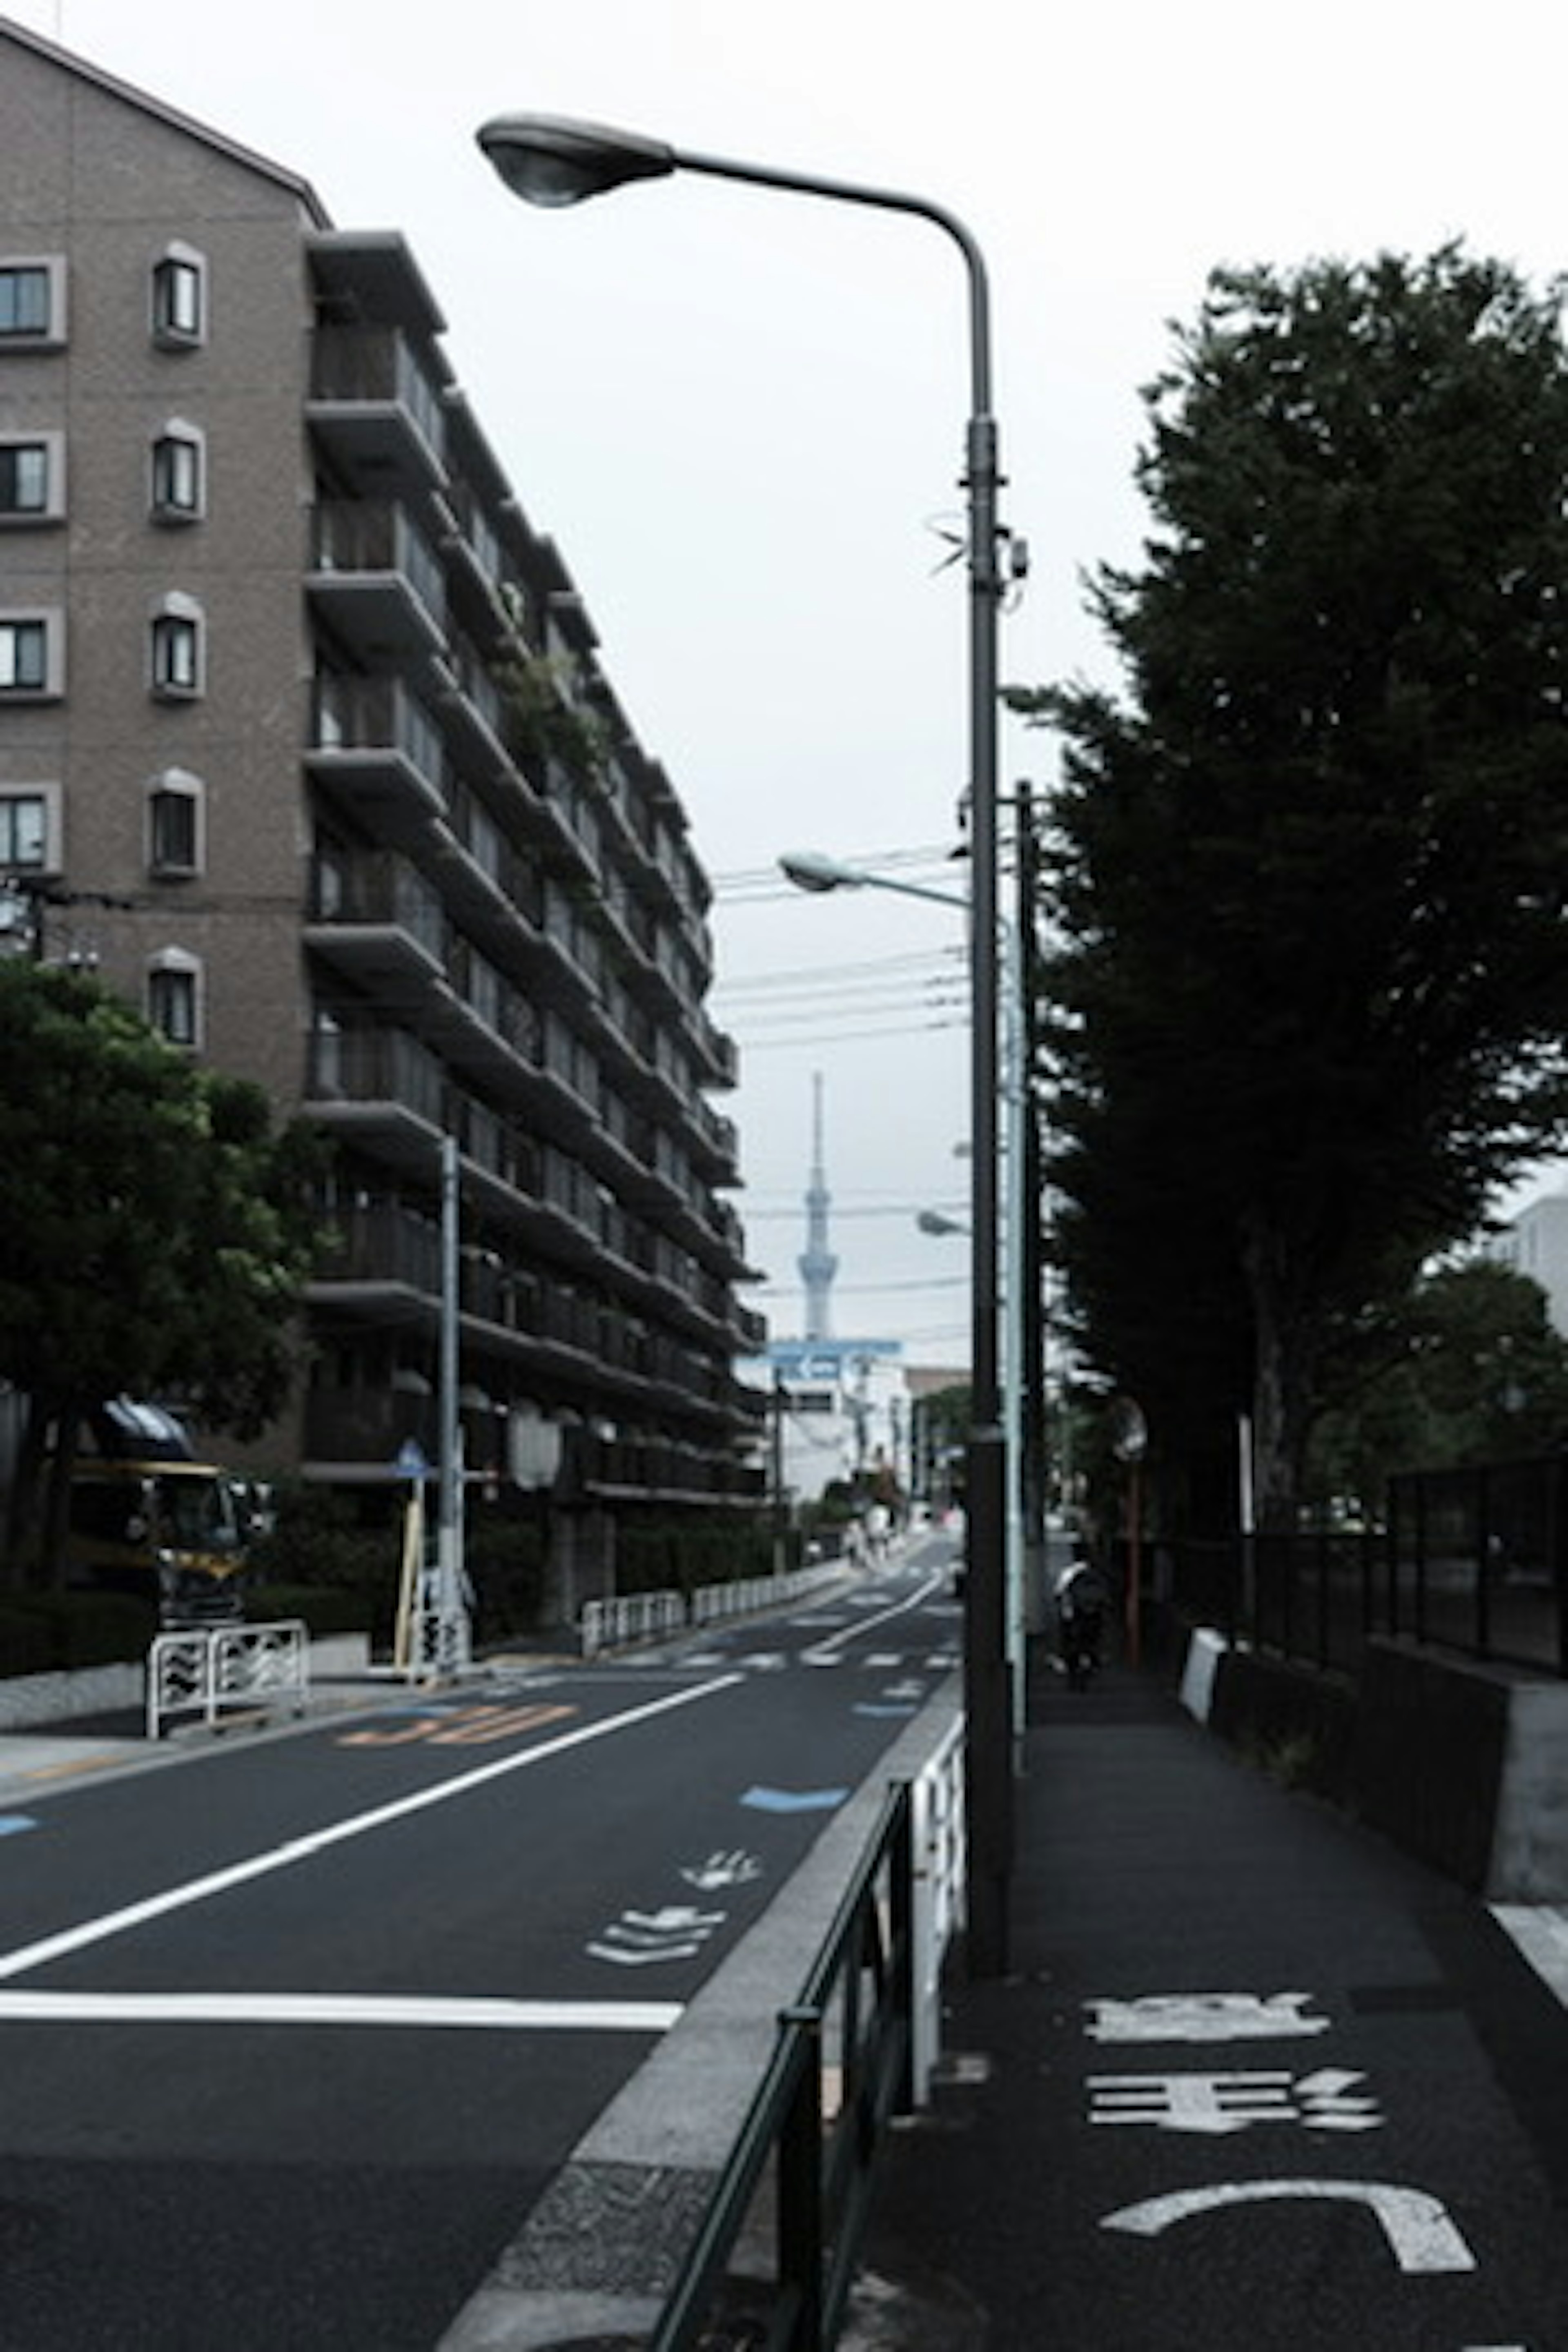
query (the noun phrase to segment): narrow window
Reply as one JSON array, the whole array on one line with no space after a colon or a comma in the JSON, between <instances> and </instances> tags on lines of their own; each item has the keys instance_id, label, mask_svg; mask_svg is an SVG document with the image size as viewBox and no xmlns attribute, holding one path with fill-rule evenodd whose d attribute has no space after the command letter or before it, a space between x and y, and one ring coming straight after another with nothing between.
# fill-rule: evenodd
<instances>
[{"instance_id":1,"label":"narrow window","mask_svg":"<svg viewBox=\"0 0 1568 2352\"><path fill-rule=\"evenodd\" d=\"M9 872L44 870L48 864L48 803L43 792L23 791L0 794L0 867Z\"/></svg>"},{"instance_id":2,"label":"narrow window","mask_svg":"<svg viewBox=\"0 0 1568 2352\"><path fill-rule=\"evenodd\" d=\"M153 875L186 876L198 872L202 864L203 787L200 779L179 769L169 769L153 780L148 792L148 866Z\"/></svg>"},{"instance_id":3,"label":"narrow window","mask_svg":"<svg viewBox=\"0 0 1568 2352\"><path fill-rule=\"evenodd\" d=\"M50 513L50 446L44 440L0 440L0 519L30 520Z\"/></svg>"},{"instance_id":4,"label":"narrow window","mask_svg":"<svg viewBox=\"0 0 1568 2352\"><path fill-rule=\"evenodd\" d=\"M196 428L174 421L153 443L151 507L154 519L176 522L198 519L204 509L204 438Z\"/></svg>"},{"instance_id":5,"label":"narrow window","mask_svg":"<svg viewBox=\"0 0 1568 2352\"><path fill-rule=\"evenodd\" d=\"M203 692L201 612L185 598L171 601L153 617L151 645L151 688L155 697L167 699L188 699Z\"/></svg>"},{"instance_id":6,"label":"narrow window","mask_svg":"<svg viewBox=\"0 0 1568 2352\"><path fill-rule=\"evenodd\" d=\"M198 1042L200 968L194 958L169 949L149 967L147 992L148 1018L152 1025L174 1045L193 1048Z\"/></svg>"},{"instance_id":7,"label":"narrow window","mask_svg":"<svg viewBox=\"0 0 1568 2352\"><path fill-rule=\"evenodd\" d=\"M0 618L0 695L42 695L48 688L48 623L44 617Z\"/></svg>"},{"instance_id":8,"label":"narrow window","mask_svg":"<svg viewBox=\"0 0 1568 2352\"><path fill-rule=\"evenodd\" d=\"M0 342L20 345L51 346L63 341L63 263L54 258L0 260Z\"/></svg>"},{"instance_id":9,"label":"narrow window","mask_svg":"<svg viewBox=\"0 0 1568 2352\"><path fill-rule=\"evenodd\" d=\"M153 332L154 341L163 348L191 347L203 341L205 331L205 266L201 257L187 247L173 247L155 263L153 274Z\"/></svg>"}]
</instances>

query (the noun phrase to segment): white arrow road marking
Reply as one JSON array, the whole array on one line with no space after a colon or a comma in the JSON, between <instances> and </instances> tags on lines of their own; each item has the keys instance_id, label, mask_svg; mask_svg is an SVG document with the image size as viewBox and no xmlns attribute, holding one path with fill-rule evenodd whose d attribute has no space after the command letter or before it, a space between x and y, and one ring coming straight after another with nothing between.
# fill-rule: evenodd
<instances>
[{"instance_id":1,"label":"white arrow road marking","mask_svg":"<svg viewBox=\"0 0 1568 2352\"><path fill-rule=\"evenodd\" d=\"M700 1864L682 1867L679 1875L700 1891L710 1892L724 1886L746 1884L761 1875L763 1866L759 1858L740 1848L730 1852L715 1851Z\"/></svg>"},{"instance_id":2,"label":"white arrow road marking","mask_svg":"<svg viewBox=\"0 0 1568 2352\"><path fill-rule=\"evenodd\" d=\"M697 1956L702 1948L700 1942L677 1943L668 1942L644 1948L619 1948L616 1946L593 1942L585 1948L589 1956L626 1967L640 1967ZM612 1935L616 1931L613 1928L605 1932Z\"/></svg>"},{"instance_id":3,"label":"white arrow road marking","mask_svg":"<svg viewBox=\"0 0 1568 2352\"><path fill-rule=\"evenodd\" d=\"M1431 2274L1475 2270L1476 2259L1441 2202L1426 2192L1394 2184L1340 2179L1268 2179L1215 2185L1147 2200L1102 2217L1100 2227L1151 2237L1190 2217L1227 2207L1284 2200L1350 2201L1366 2205L1381 2224L1401 2271Z\"/></svg>"},{"instance_id":4,"label":"white arrow road marking","mask_svg":"<svg viewBox=\"0 0 1568 2352\"><path fill-rule=\"evenodd\" d=\"M668 1906L654 1914L627 1909L620 1916L633 1927L661 1934L701 1932L709 1933L723 1924L728 1915L724 1911L702 1912L687 1906Z\"/></svg>"},{"instance_id":5,"label":"white arrow road marking","mask_svg":"<svg viewBox=\"0 0 1568 2352\"><path fill-rule=\"evenodd\" d=\"M0 1993L0 2021L47 2023L208 2024L455 2028L526 2031L576 2030L663 2033L683 2014L681 2003L563 2001L381 1996L251 1993L121 1994L11 1991Z\"/></svg>"},{"instance_id":6,"label":"white arrow road marking","mask_svg":"<svg viewBox=\"0 0 1568 2352\"><path fill-rule=\"evenodd\" d=\"M531 1768L567 1750L630 1727L738 1685L744 1678L731 1673L710 1682L683 1689L500 1758L388 1803L336 1822L216 1872L0 1956L0 1980L18 1977L63 1957L319 1854L338 1845L468 1793L511 1773Z\"/></svg>"}]
</instances>

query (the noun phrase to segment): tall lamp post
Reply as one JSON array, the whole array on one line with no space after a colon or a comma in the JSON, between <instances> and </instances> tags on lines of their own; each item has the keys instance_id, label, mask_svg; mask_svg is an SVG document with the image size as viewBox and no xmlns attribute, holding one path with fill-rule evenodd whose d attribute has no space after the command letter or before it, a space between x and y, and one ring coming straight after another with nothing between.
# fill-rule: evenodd
<instances>
[{"instance_id":1,"label":"tall lamp post","mask_svg":"<svg viewBox=\"0 0 1568 2352\"><path fill-rule=\"evenodd\" d=\"M1001 593L998 435L993 413L988 278L980 248L965 225L944 207L918 195L697 152L588 122L525 113L493 119L477 133L481 149L510 191L535 205L565 207L628 183L686 172L920 217L939 227L958 247L967 271L971 394L963 484L967 499L972 972L972 1421L968 1447L965 1686L969 1868L967 1950L973 1975L1002 1975L1007 1963L1013 1832L1004 1559L1005 1438L1001 1422L996 1284L998 1207L996 1132L998 978L996 947L997 621Z\"/></svg>"}]
</instances>

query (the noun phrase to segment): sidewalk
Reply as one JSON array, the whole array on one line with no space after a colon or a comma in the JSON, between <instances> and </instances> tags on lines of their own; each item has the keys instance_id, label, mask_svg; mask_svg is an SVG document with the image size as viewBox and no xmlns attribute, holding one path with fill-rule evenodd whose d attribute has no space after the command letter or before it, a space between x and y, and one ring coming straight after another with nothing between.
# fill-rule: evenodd
<instances>
[{"instance_id":1,"label":"sidewalk","mask_svg":"<svg viewBox=\"0 0 1568 2352\"><path fill-rule=\"evenodd\" d=\"M1114 1668L1088 1694L1070 1694L1057 1675L1037 1676L1018 1811L1009 1976L994 1982L952 1981L942 2081L931 2111L896 2131L881 2164L846 2352L1545 2352L1568 2343L1568 2014L1479 1902L1319 1802L1279 1787L1189 1720L1162 1686Z\"/></svg>"}]
</instances>

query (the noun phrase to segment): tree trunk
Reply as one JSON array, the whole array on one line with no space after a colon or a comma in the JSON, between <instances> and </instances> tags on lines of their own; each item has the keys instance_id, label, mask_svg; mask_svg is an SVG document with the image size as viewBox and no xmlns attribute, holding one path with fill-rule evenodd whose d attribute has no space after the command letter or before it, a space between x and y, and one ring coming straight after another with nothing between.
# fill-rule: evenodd
<instances>
[{"instance_id":1,"label":"tree trunk","mask_svg":"<svg viewBox=\"0 0 1568 2352\"><path fill-rule=\"evenodd\" d=\"M1290 1529L1295 1526L1300 1467L1306 1437L1306 1402L1310 1353L1304 1318L1293 1308L1287 1272L1289 1247L1261 1213L1251 1212L1243 1220L1241 1255L1253 1317L1254 1355L1252 1435L1255 1507L1260 1530Z\"/></svg>"},{"instance_id":2,"label":"tree trunk","mask_svg":"<svg viewBox=\"0 0 1568 2352\"><path fill-rule=\"evenodd\" d=\"M14 1589L28 1581L28 1570L36 1566L37 1548L32 1541L50 1417L47 1408L36 1395L29 1395L20 1431L5 1510L4 1581Z\"/></svg>"},{"instance_id":3,"label":"tree trunk","mask_svg":"<svg viewBox=\"0 0 1568 2352\"><path fill-rule=\"evenodd\" d=\"M62 1590L65 1580L66 1551L69 1528L70 1487L76 1462L81 1415L78 1403L72 1399L63 1402L56 1414L54 1445L49 1464L43 1530L41 1565L43 1580L49 1590Z\"/></svg>"}]
</instances>

